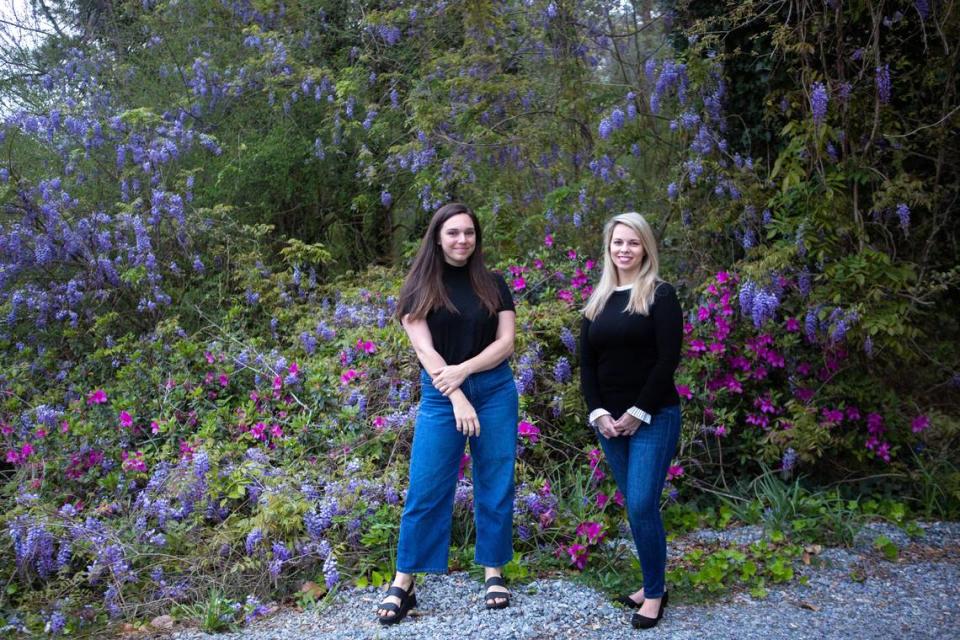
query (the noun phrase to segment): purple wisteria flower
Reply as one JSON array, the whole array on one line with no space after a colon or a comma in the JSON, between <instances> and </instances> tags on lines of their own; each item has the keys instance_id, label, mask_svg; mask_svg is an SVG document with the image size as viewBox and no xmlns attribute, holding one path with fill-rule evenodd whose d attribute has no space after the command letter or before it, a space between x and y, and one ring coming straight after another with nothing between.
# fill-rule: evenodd
<instances>
[{"instance_id":1,"label":"purple wisteria flower","mask_svg":"<svg viewBox=\"0 0 960 640\"><path fill-rule=\"evenodd\" d=\"M828 109L829 99L825 84L820 82L817 82L812 85L810 97L811 110L814 122L819 127L826 119Z\"/></svg>"},{"instance_id":2,"label":"purple wisteria flower","mask_svg":"<svg viewBox=\"0 0 960 640\"><path fill-rule=\"evenodd\" d=\"M564 327L561 331L560 337L561 341L568 351L573 355L576 351L576 338L568 327Z\"/></svg>"},{"instance_id":3,"label":"purple wisteria flower","mask_svg":"<svg viewBox=\"0 0 960 640\"><path fill-rule=\"evenodd\" d=\"M908 234L910 223L910 209L906 203L899 203L896 208L896 214L898 218L900 227L903 230L904 234Z\"/></svg>"},{"instance_id":4,"label":"purple wisteria flower","mask_svg":"<svg viewBox=\"0 0 960 640\"><path fill-rule=\"evenodd\" d=\"M879 99L882 104L887 104L891 100L892 92L891 78L889 64L886 64L881 66L877 66L875 70L875 82L877 90L877 94Z\"/></svg>"}]
</instances>

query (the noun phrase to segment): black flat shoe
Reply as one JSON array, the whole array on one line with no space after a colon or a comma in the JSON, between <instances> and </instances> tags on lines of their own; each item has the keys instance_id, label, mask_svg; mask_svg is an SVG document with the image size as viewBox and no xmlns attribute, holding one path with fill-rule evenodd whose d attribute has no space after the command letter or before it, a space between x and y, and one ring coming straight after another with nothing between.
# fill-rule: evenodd
<instances>
[{"instance_id":1,"label":"black flat shoe","mask_svg":"<svg viewBox=\"0 0 960 640\"><path fill-rule=\"evenodd\" d=\"M632 599L629 594L624 594L614 598L613 602L617 603L627 608L638 609L643 605L643 599L639 602Z\"/></svg>"},{"instance_id":2,"label":"black flat shoe","mask_svg":"<svg viewBox=\"0 0 960 640\"><path fill-rule=\"evenodd\" d=\"M392 596L397 597L400 601L399 605L391 602L381 602L377 608L389 612L393 612L393 615L382 615L378 616L379 623L385 625L391 625L400 622L410 610L417 605L416 595L413 593L415 582L414 580L407 591L397 586L391 586L385 594L384 599Z\"/></svg>"},{"instance_id":3,"label":"black flat shoe","mask_svg":"<svg viewBox=\"0 0 960 640\"><path fill-rule=\"evenodd\" d=\"M486 609L503 609L509 607L510 601L510 596L509 592L497 591L489 591L491 586L498 586L506 588L506 581L500 576L492 576L485 581L484 586L487 591L484 597ZM497 600L502 600L502 602L497 602Z\"/></svg>"},{"instance_id":4,"label":"black flat shoe","mask_svg":"<svg viewBox=\"0 0 960 640\"><path fill-rule=\"evenodd\" d=\"M661 599L660 608L656 617L652 618L644 616L639 613L634 613L631 619L632 626L636 629L649 629L655 627L662 618L665 607L666 608L668 601L668 594L666 591Z\"/></svg>"}]
</instances>

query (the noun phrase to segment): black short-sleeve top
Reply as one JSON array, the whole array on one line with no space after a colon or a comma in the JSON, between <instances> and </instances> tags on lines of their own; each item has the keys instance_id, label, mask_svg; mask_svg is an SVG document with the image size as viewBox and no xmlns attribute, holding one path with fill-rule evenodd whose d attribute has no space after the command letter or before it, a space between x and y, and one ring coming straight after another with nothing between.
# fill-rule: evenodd
<instances>
[{"instance_id":1,"label":"black short-sleeve top","mask_svg":"<svg viewBox=\"0 0 960 640\"><path fill-rule=\"evenodd\" d=\"M498 314L490 315L471 286L468 268L455 266L444 263L443 282L448 296L459 313L454 313L443 307L430 311L426 317L435 350L441 355L447 364L459 364L479 354L495 340L498 327ZM512 295L503 277L493 273L499 292L499 301L497 312L515 310Z\"/></svg>"}]
</instances>

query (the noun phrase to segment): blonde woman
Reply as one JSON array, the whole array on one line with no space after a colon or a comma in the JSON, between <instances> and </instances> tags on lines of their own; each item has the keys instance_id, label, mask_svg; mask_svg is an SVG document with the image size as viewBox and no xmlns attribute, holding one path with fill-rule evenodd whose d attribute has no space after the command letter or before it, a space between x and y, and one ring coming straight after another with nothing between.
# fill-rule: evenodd
<instances>
[{"instance_id":1,"label":"blonde woman","mask_svg":"<svg viewBox=\"0 0 960 640\"><path fill-rule=\"evenodd\" d=\"M633 212L614 216L604 227L603 269L600 281L585 306L581 330L581 386L589 411L589 421L601 437L600 442L626 504L627 514L643 574L643 588L617 599L621 603L636 609L631 622L635 628L650 629L658 624L668 600L665 586L666 540L659 509L667 469L676 449L681 423L679 400L673 377L679 361L682 339L682 312L673 286L658 279L658 253L652 228L642 216Z\"/></svg>"}]
</instances>

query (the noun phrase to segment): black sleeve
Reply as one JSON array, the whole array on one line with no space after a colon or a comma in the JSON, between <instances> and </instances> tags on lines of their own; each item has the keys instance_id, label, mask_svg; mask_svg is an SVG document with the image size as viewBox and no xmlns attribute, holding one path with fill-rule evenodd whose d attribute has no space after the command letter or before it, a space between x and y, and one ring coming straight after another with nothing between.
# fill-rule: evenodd
<instances>
[{"instance_id":1,"label":"black sleeve","mask_svg":"<svg viewBox=\"0 0 960 640\"><path fill-rule=\"evenodd\" d=\"M673 374L678 366L681 352L683 335L683 321L682 312L674 287L663 282L656 291L652 313L657 351L657 359L634 406L652 415L660 408L662 401L675 393Z\"/></svg>"},{"instance_id":2,"label":"black sleeve","mask_svg":"<svg viewBox=\"0 0 960 640\"><path fill-rule=\"evenodd\" d=\"M597 373L596 355L589 343L588 336L591 321L584 316L581 325L579 345L580 349L580 377L582 394L587 405L588 414L601 407L601 403Z\"/></svg>"},{"instance_id":3,"label":"black sleeve","mask_svg":"<svg viewBox=\"0 0 960 640\"><path fill-rule=\"evenodd\" d=\"M500 302L497 311L515 311L515 307L512 294L504 278L498 274L493 274L496 281L499 292Z\"/></svg>"}]
</instances>

